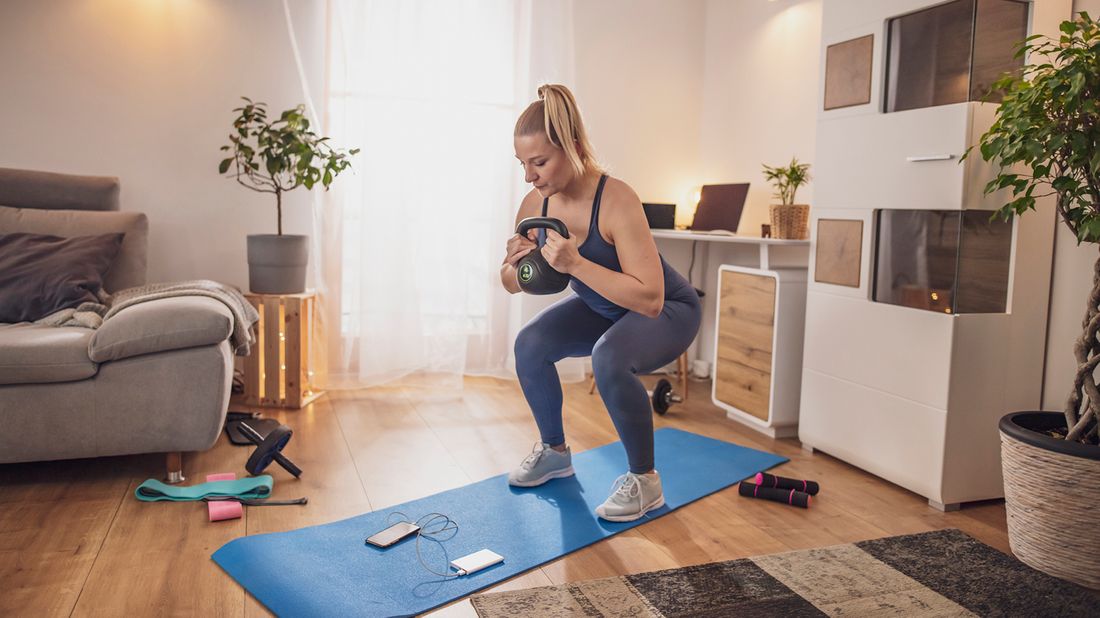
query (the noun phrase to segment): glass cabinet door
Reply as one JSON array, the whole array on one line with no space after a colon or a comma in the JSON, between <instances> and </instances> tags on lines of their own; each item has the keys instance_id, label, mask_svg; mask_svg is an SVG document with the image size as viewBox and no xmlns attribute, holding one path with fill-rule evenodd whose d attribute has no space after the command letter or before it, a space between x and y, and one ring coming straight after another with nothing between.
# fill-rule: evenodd
<instances>
[{"instance_id":1,"label":"glass cabinet door","mask_svg":"<svg viewBox=\"0 0 1100 618\"><path fill-rule=\"evenodd\" d=\"M981 100L988 92L992 83L1004 73L1022 68L1023 58L1014 58L1016 47L1027 35L1028 4L1017 0L955 0L888 20L887 66L885 104L885 112L894 112L939 105Z\"/></svg>"}]
</instances>

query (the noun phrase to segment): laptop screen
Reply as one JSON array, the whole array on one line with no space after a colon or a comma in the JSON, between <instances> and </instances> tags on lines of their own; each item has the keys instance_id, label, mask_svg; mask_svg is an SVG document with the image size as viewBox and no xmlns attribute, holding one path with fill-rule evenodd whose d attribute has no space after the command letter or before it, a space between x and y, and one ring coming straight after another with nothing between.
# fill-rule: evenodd
<instances>
[{"instance_id":1,"label":"laptop screen","mask_svg":"<svg viewBox=\"0 0 1100 618\"><path fill-rule=\"evenodd\" d=\"M713 230L725 230L736 233L744 207L750 183L738 183L736 184L704 185L691 227L692 230L706 231Z\"/></svg>"},{"instance_id":2,"label":"laptop screen","mask_svg":"<svg viewBox=\"0 0 1100 618\"><path fill-rule=\"evenodd\" d=\"M643 209L649 225L650 229L675 229L675 216L676 204L650 203L643 203Z\"/></svg>"}]
</instances>

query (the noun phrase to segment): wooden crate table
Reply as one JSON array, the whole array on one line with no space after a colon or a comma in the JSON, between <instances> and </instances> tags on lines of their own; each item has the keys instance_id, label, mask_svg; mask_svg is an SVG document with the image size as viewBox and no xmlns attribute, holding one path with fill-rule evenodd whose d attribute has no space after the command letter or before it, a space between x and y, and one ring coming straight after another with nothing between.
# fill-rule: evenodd
<instances>
[{"instance_id":1,"label":"wooden crate table","mask_svg":"<svg viewBox=\"0 0 1100 618\"><path fill-rule=\"evenodd\" d=\"M244 361L244 393L233 396L234 404L286 408L301 408L324 394L312 386L313 377L311 349L316 315L316 292L282 295L244 294L261 315L257 327L257 340L250 354Z\"/></svg>"}]
</instances>

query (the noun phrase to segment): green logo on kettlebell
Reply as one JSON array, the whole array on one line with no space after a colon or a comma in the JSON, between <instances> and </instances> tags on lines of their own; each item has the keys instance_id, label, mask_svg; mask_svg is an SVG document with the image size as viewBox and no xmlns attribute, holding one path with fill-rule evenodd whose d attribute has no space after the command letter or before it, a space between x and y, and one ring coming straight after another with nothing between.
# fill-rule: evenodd
<instances>
[{"instance_id":1,"label":"green logo on kettlebell","mask_svg":"<svg viewBox=\"0 0 1100 618\"><path fill-rule=\"evenodd\" d=\"M527 283L532 279L533 275L533 269L530 263L525 263L521 265L519 273L519 278L521 282Z\"/></svg>"}]
</instances>

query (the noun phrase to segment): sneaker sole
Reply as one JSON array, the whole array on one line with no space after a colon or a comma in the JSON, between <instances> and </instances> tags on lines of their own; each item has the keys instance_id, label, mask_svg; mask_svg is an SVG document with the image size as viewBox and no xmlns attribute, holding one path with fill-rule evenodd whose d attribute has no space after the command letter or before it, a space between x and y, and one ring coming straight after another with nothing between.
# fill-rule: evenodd
<instances>
[{"instance_id":1,"label":"sneaker sole","mask_svg":"<svg viewBox=\"0 0 1100 618\"><path fill-rule=\"evenodd\" d=\"M666 504L663 495L660 498L649 505L645 506L639 513L631 515L611 516L606 516L600 515L599 517L608 521L617 522L627 522L639 519L645 516L649 511L660 508Z\"/></svg>"},{"instance_id":2,"label":"sneaker sole","mask_svg":"<svg viewBox=\"0 0 1100 618\"><path fill-rule=\"evenodd\" d=\"M574 474L574 470L571 465L567 468L550 472L538 479L523 482L517 481L509 481L509 485L520 487L531 487L538 486L556 478L563 478L575 475Z\"/></svg>"}]
</instances>

